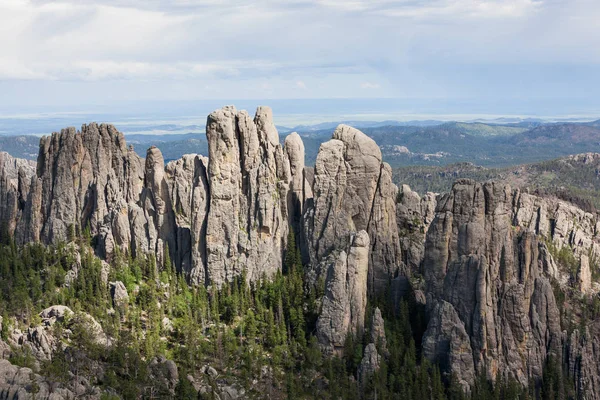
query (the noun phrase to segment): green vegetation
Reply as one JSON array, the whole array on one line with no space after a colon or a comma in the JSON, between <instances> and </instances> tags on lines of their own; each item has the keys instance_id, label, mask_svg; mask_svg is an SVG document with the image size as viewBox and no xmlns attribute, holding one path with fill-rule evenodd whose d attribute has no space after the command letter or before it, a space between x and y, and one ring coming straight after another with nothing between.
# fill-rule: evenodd
<instances>
[{"instance_id":1,"label":"green vegetation","mask_svg":"<svg viewBox=\"0 0 600 400\"><path fill-rule=\"evenodd\" d=\"M0 312L4 317L3 335L10 319L22 327L39 324L38 312L52 304L64 304L72 308L76 315L54 324L53 329L58 338L63 330L70 329L70 339L60 343L51 360L37 364L26 347L14 352L11 361L15 364L37 368L37 372L56 383L66 383L72 374L86 379L105 390L103 398L112 399L116 393L126 399L141 398L168 398L172 396L167 387L151 375L151 362L155 356L164 356L177 364L180 377L175 398L190 399L202 398L185 376L194 375L206 364L212 365L223 374L219 379L231 379L245 386L247 396L280 398L367 399L466 399L455 377L444 377L438 365L432 364L421 356L421 339L427 324L425 310L409 297L393 305L388 294L370 300L368 319L377 305L384 315L387 343L387 357L382 357L380 369L361 384L357 380L359 367L370 332L361 337L348 336L342 355L327 358L322 354L314 334L324 282L310 285L292 232L289 237L283 270L272 278L248 283L244 274L223 287L190 287L168 259L159 268L153 256L133 258L117 253L112 263L109 280L121 280L129 291L129 302L123 308L113 304L107 286L101 279L101 264L91 251L88 240L46 247L38 245L17 246L10 240L0 246L0 286L2 293ZM567 393L562 375L553 367L543 381L523 390L516 382L500 380L493 386L482 374L470 397L476 399L492 399L563 398L556 393ZM107 334L115 340L107 351L95 341L92 333L81 320L86 312L98 320ZM80 254L77 279L65 280ZM171 322L172 327L162 324L165 317ZM98 366L102 366L103 374L98 374Z\"/></svg>"},{"instance_id":2,"label":"green vegetation","mask_svg":"<svg viewBox=\"0 0 600 400\"><path fill-rule=\"evenodd\" d=\"M489 180L495 180L509 184L515 188L520 187L538 195L553 196L572 203L586 211L593 212L600 209L600 176L598 172L600 165L600 159L593 158L591 162L583 158L565 158L509 168L486 168L469 163L461 163L449 165L443 167L421 166L415 166L395 168L393 179L397 185L406 184L419 193L434 192L440 193L449 191L457 179L466 178L481 182Z\"/></svg>"}]
</instances>

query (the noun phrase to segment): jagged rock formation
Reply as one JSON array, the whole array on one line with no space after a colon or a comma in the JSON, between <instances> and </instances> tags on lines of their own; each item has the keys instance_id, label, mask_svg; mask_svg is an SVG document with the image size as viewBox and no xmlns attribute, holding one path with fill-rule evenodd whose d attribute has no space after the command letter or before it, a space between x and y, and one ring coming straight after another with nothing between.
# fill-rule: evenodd
<instances>
[{"instance_id":1,"label":"jagged rock formation","mask_svg":"<svg viewBox=\"0 0 600 400\"><path fill-rule=\"evenodd\" d=\"M21 216L21 211L28 196L30 181L35 172L35 166L31 161L15 158L4 152L0 152L0 222L7 233L14 233L17 221Z\"/></svg>"},{"instance_id":2,"label":"jagged rock formation","mask_svg":"<svg viewBox=\"0 0 600 400\"><path fill-rule=\"evenodd\" d=\"M207 218L206 239L207 261L207 274L209 281L219 284L241 274L245 268L249 279L254 280L265 274L269 277L281 268L282 256L288 231L287 193L289 189L290 175L289 162L284 159L284 153L275 127L272 120L272 113L269 107L258 107L254 120L244 111L237 112L234 107L226 107L209 115L207 122L207 135L209 146L208 180L210 189L210 203Z\"/></svg>"},{"instance_id":3,"label":"jagged rock formation","mask_svg":"<svg viewBox=\"0 0 600 400\"><path fill-rule=\"evenodd\" d=\"M424 340L423 352L426 356L441 362L443 368L457 373L465 386L472 384L475 375L485 371L492 380L499 376L514 378L526 386L530 377L541 377L545 359L550 354L561 357L561 333L559 313L550 282L541 269L540 244L535 233L527 229L516 229L512 224L514 211L513 193L508 187L487 183L483 185L463 179L454 185L452 192L439 199L435 218L428 232L425 247L424 267L431 318Z\"/></svg>"},{"instance_id":4,"label":"jagged rock formation","mask_svg":"<svg viewBox=\"0 0 600 400\"><path fill-rule=\"evenodd\" d=\"M364 229L370 236L369 285L372 291L380 290L399 274L402 267L396 221L396 187L391 182L391 168L381 160L381 153L375 143L361 132L346 126L338 126L331 141L323 145L315 172L304 166L304 147L298 134L291 134L282 148L269 108L260 106L253 120L245 111L238 112L233 106L212 112L207 121L209 159L190 154L165 166L160 149L149 148L145 162L126 146L123 135L110 125L85 124L79 133L72 127L42 139L36 174L32 176L23 169L17 188L5 191L15 205L9 210L1 210L0 216L9 222L19 242L39 241L53 243L64 240L87 229L98 239L97 254L110 261L116 250L134 255L155 254L158 262L162 263L168 248L170 260L196 284L220 284L246 271L248 279L255 280L264 275L269 276L281 268L281 259L290 225L295 229L304 254L309 254L314 266L335 250L346 246L345 237ZM11 177L13 186L15 172L3 167L4 174ZM327 177L327 168L338 168L336 175ZM311 233L302 232L305 225Z\"/></svg>"},{"instance_id":5,"label":"jagged rock formation","mask_svg":"<svg viewBox=\"0 0 600 400\"><path fill-rule=\"evenodd\" d=\"M375 344L369 343L364 351L364 355L359 365L357 373L358 373L358 379L361 387L363 388L367 385L369 377L374 373L379 370L381 361L381 357L378 353Z\"/></svg>"},{"instance_id":6,"label":"jagged rock formation","mask_svg":"<svg viewBox=\"0 0 600 400\"><path fill-rule=\"evenodd\" d=\"M113 302L114 306L122 309L128 304L129 300L129 296L126 288L122 281L116 281L114 282L110 282L109 287L110 285L110 292Z\"/></svg>"},{"instance_id":7,"label":"jagged rock formation","mask_svg":"<svg viewBox=\"0 0 600 400\"><path fill-rule=\"evenodd\" d=\"M568 338L565 331L565 347L564 362L567 366L569 374L574 380L578 392L582 398L597 398L600 391L600 343L598 337L598 333L600 329L596 321L592 327L586 326L583 330L575 329Z\"/></svg>"},{"instance_id":8,"label":"jagged rock formation","mask_svg":"<svg viewBox=\"0 0 600 400\"><path fill-rule=\"evenodd\" d=\"M512 195L512 199L515 205L513 212L514 225L529 229L550 240L559 248L569 246L578 254L586 254L590 252L595 256L600 255L600 241L595 237L600 227L600 221L596 215L586 212L571 204L554 198L546 197L542 198L516 190Z\"/></svg>"},{"instance_id":9,"label":"jagged rock formation","mask_svg":"<svg viewBox=\"0 0 600 400\"><path fill-rule=\"evenodd\" d=\"M396 217L400 238L403 260L409 271L414 272L419 271L424 255L424 249L425 235L435 215L436 201L436 195L433 193L428 193L421 198L418 193L412 191L408 185L402 185L399 190Z\"/></svg>"},{"instance_id":10,"label":"jagged rock formation","mask_svg":"<svg viewBox=\"0 0 600 400\"><path fill-rule=\"evenodd\" d=\"M195 284L221 284L246 270L248 279L255 280L264 275L270 276L280 269L289 223L299 222L305 197L304 154L302 142L298 135L290 136L286 150L281 146L269 107L259 107L254 120L244 111L237 112L234 107L226 107L209 115L207 124L210 158L194 155L187 155L166 165L160 151L156 146L149 149L145 161L126 147L123 135L110 125L85 124L79 133L71 128L41 139L37 171L33 172L26 162L1 157L0 193L5 201L0 209L0 222L4 221L19 243L38 241L49 243L64 241L86 229L97 238L97 254L110 261L117 248L123 253L135 255L154 254L159 264L164 262L166 249L173 263Z\"/></svg>"},{"instance_id":11,"label":"jagged rock formation","mask_svg":"<svg viewBox=\"0 0 600 400\"><path fill-rule=\"evenodd\" d=\"M347 250L342 250L337 253L332 253L323 263L327 275L326 282L325 295L323 299L322 310L317 322L317 338L326 352L339 354L343 347L348 334L363 335L367 301L367 280L370 242L367 232L363 230L351 238L351 244Z\"/></svg>"},{"instance_id":12,"label":"jagged rock formation","mask_svg":"<svg viewBox=\"0 0 600 400\"><path fill-rule=\"evenodd\" d=\"M301 232L302 225L301 220L307 197L312 197L312 193L306 193L305 189L308 184L305 175L305 149L301 138L297 133L293 132L286 137L284 147L285 152L288 160L291 177L290 186L288 197L289 223L295 229L297 234Z\"/></svg>"},{"instance_id":13,"label":"jagged rock formation","mask_svg":"<svg viewBox=\"0 0 600 400\"><path fill-rule=\"evenodd\" d=\"M101 399L101 393L99 389L92 387L85 379L80 378L67 387L56 382L49 382L44 378L34 373L30 368L20 367L13 365L7 360L0 359L0 398L5 399L25 399L32 398L44 400L59 400L76 398L80 396L84 396L88 399Z\"/></svg>"},{"instance_id":14,"label":"jagged rock formation","mask_svg":"<svg viewBox=\"0 0 600 400\"><path fill-rule=\"evenodd\" d=\"M206 248L204 239L206 234L206 217L208 212L210 191L209 190L207 173L208 163L208 158L198 155L185 155L180 159L169 162L165 167L171 202L175 216L176 232L176 240L178 244L177 255L174 261L176 265L180 265L181 269L187 272L190 280L194 284L199 284L207 280L205 267L206 263Z\"/></svg>"},{"instance_id":15,"label":"jagged rock formation","mask_svg":"<svg viewBox=\"0 0 600 400\"><path fill-rule=\"evenodd\" d=\"M77 324L90 333L90 337L92 341L101 346L105 347L111 345L111 339L106 335L98 322L90 315L86 313L80 313L76 314L68 307L59 305L55 305L47 308L40 313L41 323L40 325L28 327L24 332L18 329L13 329L10 333L7 340L7 344L14 348L28 348L37 361L50 360L60 343L68 338L67 334L63 337L57 337L52 327L58 321L63 322L66 316L72 317L69 321L67 328L71 329Z\"/></svg>"},{"instance_id":16,"label":"jagged rock formation","mask_svg":"<svg viewBox=\"0 0 600 400\"><path fill-rule=\"evenodd\" d=\"M81 353L69 347L71 335L76 325L81 324L81 328L89 332L94 343L105 348L111 346L113 340L105 334L97 321L87 313L73 313L71 309L65 306L56 305L47 308L40 313L41 325L29 327L24 333L15 328L9 333L8 344L0 339L0 399L15 399L28 398L57 400L78 398L95 399L103 398L102 390L98 386L98 381L91 382L82 376L68 372L61 381L39 375L39 368L32 369L16 366L4 358L20 348L28 348L34 357L35 363L48 360L55 356L57 351L65 351L67 359L82 357ZM174 362L163 357L156 357L148 363L148 372L152 380L157 382L174 396L178 380L178 369ZM105 375L105 365L90 360L90 373L102 380ZM58 321L66 325L58 330L54 330L53 326ZM66 316L72 317L67 321Z\"/></svg>"},{"instance_id":17,"label":"jagged rock formation","mask_svg":"<svg viewBox=\"0 0 600 400\"><path fill-rule=\"evenodd\" d=\"M92 234L99 233L106 217L126 209L128 203L136 200L142 185L143 162L131 149L127 149L123 135L110 125L98 124L83 125L81 131L77 133L73 127L41 139L37 170L37 175L31 189L26 210L27 215L39 215L39 219L30 219L21 230L21 237L24 241L39 240L49 243L68 239L70 229L81 231L89 225ZM129 243L116 243L120 245L129 245Z\"/></svg>"},{"instance_id":18,"label":"jagged rock formation","mask_svg":"<svg viewBox=\"0 0 600 400\"><path fill-rule=\"evenodd\" d=\"M371 244L368 285L371 293L385 289L390 280L396 277L401 271L401 253L396 222L396 203L397 188L391 181L391 169L388 164L382 162L381 151L375 142L360 131L345 125L341 125L334 131L333 139L321 145L317 158L314 171L313 196L314 205L305 214L305 230L312 264L316 265L335 249L345 247L344 241L350 234L364 229L369 235Z\"/></svg>"},{"instance_id":19,"label":"jagged rock formation","mask_svg":"<svg viewBox=\"0 0 600 400\"><path fill-rule=\"evenodd\" d=\"M423 355L439 362L445 372L454 372L467 392L479 374L486 372L490 378L513 377L523 384L541 376L545 360L552 354L562 361L584 395L595 398L600 390L600 353L596 338L600 329L593 324L567 334L561 330L560 316L551 281L590 297L600 293L600 285L594 282L600 251L599 218L559 199L538 196L493 183L479 184L466 180L458 181L449 194L420 196L405 185L398 189L376 143L361 132L345 125L338 126L331 139L321 145L314 169L304 164L304 146L298 133L289 135L282 147L269 107L260 107L253 118L247 112L228 107L213 112L207 119L208 157L187 155L166 165L160 150L152 146L143 160L136 155L113 125L84 125L78 133L72 127L42 139L37 167L0 153L0 222L21 243L36 241L55 244L88 229L97 242L96 251L103 259L102 280L107 286L111 262L117 253L136 255L154 254L160 266L169 258L192 284L220 285L245 272L249 281L281 271L288 230L292 228L313 283L324 278L325 290L316 327L317 340L327 353L339 354L349 333L361 338L365 330L368 295L378 295L389 290L394 299L412 290L419 303L427 305L429 324L423 339ZM39 359L47 359L57 346L47 329L62 311L54 309L41 316L49 324L14 333L14 344L31 347ZM377 370L382 356L388 358L383 317L375 310L359 375L360 380ZM173 383L176 370L157 358L155 378ZM114 305L125 303L128 295L122 283L113 282ZM75 260L67 275L66 286L75 280L82 262ZM101 344L109 341L95 321L89 321ZM173 328L170 319L162 322L166 330ZM5 364L5 369L18 374L23 372ZM565 269L564 254L572 265Z\"/></svg>"},{"instance_id":20,"label":"jagged rock formation","mask_svg":"<svg viewBox=\"0 0 600 400\"><path fill-rule=\"evenodd\" d=\"M375 344L382 354L387 355L387 341L385 333L385 324L380 310L377 306L373 313L370 330L370 342Z\"/></svg>"}]
</instances>

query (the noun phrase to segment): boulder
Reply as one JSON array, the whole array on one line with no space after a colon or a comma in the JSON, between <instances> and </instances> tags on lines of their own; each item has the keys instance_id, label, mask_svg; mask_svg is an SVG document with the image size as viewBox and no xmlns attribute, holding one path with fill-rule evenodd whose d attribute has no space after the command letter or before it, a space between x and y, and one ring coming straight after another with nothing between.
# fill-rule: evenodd
<instances>
[{"instance_id":1,"label":"boulder","mask_svg":"<svg viewBox=\"0 0 600 400\"><path fill-rule=\"evenodd\" d=\"M122 281L117 281L115 282L110 282L109 287L110 285L110 291L114 306L122 309L128 305L129 301L129 296L126 288Z\"/></svg>"}]
</instances>

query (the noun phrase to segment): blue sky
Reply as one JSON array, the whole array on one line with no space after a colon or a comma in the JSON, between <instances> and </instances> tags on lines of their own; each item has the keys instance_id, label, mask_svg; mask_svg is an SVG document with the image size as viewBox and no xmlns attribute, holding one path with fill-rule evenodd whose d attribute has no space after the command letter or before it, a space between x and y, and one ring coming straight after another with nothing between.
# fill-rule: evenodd
<instances>
[{"instance_id":1,"label":"blue sky","mask_svg":"<svg viewBox=\"0 0 600 400\"><path fill-rule=\"evenodd\" d=\"M489 113L555 114L594 113L600 109L600 28L600 0L347 0L298 0L280 1L180 0L172 1L142 0L0 0L0 108L18 111L36 106L62 108L166 103L175 101L272 99L393 98L415 103L415 113L439 109L438 104L461 105L445 111L468 113L477 108Z\"/></svg>"}]
</instances>

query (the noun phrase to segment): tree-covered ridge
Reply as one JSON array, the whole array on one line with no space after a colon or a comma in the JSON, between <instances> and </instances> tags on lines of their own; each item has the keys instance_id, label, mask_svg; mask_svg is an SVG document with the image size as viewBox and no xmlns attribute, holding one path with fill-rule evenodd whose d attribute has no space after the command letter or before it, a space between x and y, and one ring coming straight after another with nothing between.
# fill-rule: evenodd
<instances>
[{"instance_id":1,"label":"tree-covered ridge","mask_svg":"<svg viewBox=\"0 0 600 400\"><path fill-rule=\"evenodd\" d=\"M399 185L407 184L414 190L422 194L429 192L441 193L449 191L456 180L464 178L472 179L481 182L491 180L510 184L514 188L523 188L542 196L554 196L572 203L586 211L593 212L600 209L600 176L598 172L600 165L600 155L592 153L586 153L558 159L508 168L487 168L469 163L461 163L449 165L442 167L418 166L394 168L394 182Z\"/></svg>"},{"instance_id":2,"label":"tree-covered ridge","mask_svg":"<svg viewBox=\"0 0 600 400\"><path fill-rule=\"evenodd\" d=\"M573 398L572 384L565 379L558 362L549 359L543 381L532 383L529 389L521 388L516 382L499 379L494 386L481 375L469 396L465 394L454 378L441 375L439 366L432 364L421 356L421 338L427 324L424 309L410 296L394 304L388 292L370 300L366 319L370 320L376 306L381 310L385 323L386 344L376 343L382 357L377 372L365 375L360 373L364 350L370 338L370 323L362 338L348 335L342 355L329 357L323 354L314 335L323 290L322 283L310 284L291 230L282 271L271 279L264 279L248 284L244 275L221 287L190 286L167 258L160 267L151 256L132 258L117 254L108 271L93 254L88 237L53 246L33 244L20 247L4 236L0 251L0 275L2 326L2 339L8 342L12 331L40 325L40 311L54 304L67 305L75 314L52 325L52 334L59 339L50 360L36 360L26 346L12 346L9 359L14 363L30 367L54 385L68 385L74 376L83 378L102 391L103 398L175 398L182 399L211 398L219 387L229 385L248 398L402 399L484 399ZM168 379L157 379L156 359L174 360L178 372L176 385L170 385ZM110 340L108 345L99 343L83 322L87 315L96 319ZM124 302L111 295L110 282L121 281L127 289L128 300ZM77 277L72 279L72 265L78 265Z\"/></svg>"}]
</instances>

